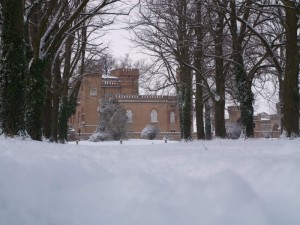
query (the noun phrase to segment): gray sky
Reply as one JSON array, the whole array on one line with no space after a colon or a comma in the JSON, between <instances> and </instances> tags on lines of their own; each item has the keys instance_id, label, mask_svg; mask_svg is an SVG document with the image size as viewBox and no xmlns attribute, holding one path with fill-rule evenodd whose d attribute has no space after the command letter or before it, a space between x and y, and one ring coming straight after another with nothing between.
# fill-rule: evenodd
<instances>
[{"instance_id":1,"label":"gray sky","mask_svg":"<svg viewBox=\"0 0 300 225\"><path fill-rule=\"evenodd\" d=\"M144 57L141 53L140 55L141 49L134 48L134 44L128 39L130 39L130 35L128 30L124 29L127 25L126 22L129 18L130 17L134 17L134 15L138 9L139 8L135 8L136 10L131 11L130 15L128 16L122 16L117 18L114 24L110 25L108 29L107 33L103 39L106 43L110 43L109 48L112 55L118 58L123 57L127 54L129 54L131 59L135 60L142 59L140 58ZM130 3L124 3L122 4L127 5L131 6L138 2L138 0L131 0Z\"/></svg>"},{"instance_id":2,"label":"gray sky","mask_svg":"<svg viewBox=\"0 0 300 225\"><path fill-rule=\"evenodd\" d=\"M130 37L129 32L125 30L110 30L105 36L104 38L105 42L109 42L109 52L113 55L118 58L123 57L127 54L129 54L131 58L135 60L139 58L138 53L138 49L133 48L133 43L131 43L129 39Z\"/></svg>"}]
</instances>

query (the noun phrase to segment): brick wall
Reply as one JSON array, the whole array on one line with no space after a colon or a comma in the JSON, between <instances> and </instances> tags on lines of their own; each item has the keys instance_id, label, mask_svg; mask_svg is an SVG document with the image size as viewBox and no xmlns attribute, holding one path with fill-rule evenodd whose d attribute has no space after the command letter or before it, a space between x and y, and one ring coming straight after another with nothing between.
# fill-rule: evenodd
<instances>
[{"instance_id":1,"label":"brick wall","mask_svg":"<svg viewBox=\"0 0 300 225\"><path fill-rule=\"evenodd\" d=\"M99 100L106 95L114 95L125 109L131 111L133 115L133 121L128 123L128 130L134 132L140 132L149 124L157 126L162 132L168 132L172 131L179 132L179 123L178 112L176 102L176 97L164 96L138 95L138 87L139 69L118 69L111 71L111 76L103 77L99 74L94 74L86 75L83 79L78 98L78 104L75 115L70 118L69 123L70 127L74 129L78 133L84 134L85 133L89 134L94 132L99 122L99 116L96 109L99 107ZM157 121L151 122L151 111L156 109L157 115ZM170 115L173 111L175 115L175 122L170 122Z\"/></svg>"}]
</instances>

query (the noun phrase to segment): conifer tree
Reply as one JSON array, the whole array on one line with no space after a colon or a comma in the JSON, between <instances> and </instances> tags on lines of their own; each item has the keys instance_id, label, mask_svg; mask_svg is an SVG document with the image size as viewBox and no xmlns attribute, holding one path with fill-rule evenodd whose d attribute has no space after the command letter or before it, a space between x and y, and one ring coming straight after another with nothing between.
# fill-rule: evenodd
<instances>
[{"instance_id":1,"label":"conifer tree","mask_svg":"<svg viewBox=\"0 0 300 225\"><path fill-rule=\"evenodd\" d=\"M100 118L100 122L96 129L96 133L103 134L109 139L118 140L123 138L126 136L127 126L127 120L128 120L125 109L123 108L115 98L111 97L106 97L100 100L100 108L99 106L98 111Z\"/></svg>"}]
</instances>

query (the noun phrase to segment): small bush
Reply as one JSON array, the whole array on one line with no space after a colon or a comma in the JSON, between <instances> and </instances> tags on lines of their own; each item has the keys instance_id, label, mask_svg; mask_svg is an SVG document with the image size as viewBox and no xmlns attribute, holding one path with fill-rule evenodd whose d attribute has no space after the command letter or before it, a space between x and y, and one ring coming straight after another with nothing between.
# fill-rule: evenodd
<instances>
[{"instance_id":1,"label":"small bush","mask_svg":"<svg viewBox=\"0 0 300 225\"><path fill-rule=\"evenodd\" d=\"M90 136L89 140L90 142L94 142L107 141L112 139L112 138L111 134L103 132L96 132L98 133L94 133Z\"/></svg>"},{"instance_id":2,"label":"small bush","mask_svg":"<svg viewBox=\"0 0 300 225\"><path fill-rule=\"evenodd\" d=\"M124 139L126 137L127 129L127 123L128 117L127 119L126 111L123 106L121 106L117 100L111 97L109 98L105 98L101 99L100 106L97 110L100 116L100 120L95 132L90 138L90 141L95 142L101 141L116 140Z\"/></svg>"},{"instance_id":3,"label":"small bush","mask_svg":"<svg viewBox=\"0 0 300 225\"><path fill-rule=\"evenodd\" d=\"M235 122L233 123L227 124L226 127L226 134L227 138L232 139L238 139L240 138L242 133L242 129L243 129L240 123L239 122Z\"/></svg>"},{"instance_id":4,"label":"small bush","mask_svg":"<svg viewBox=\"0 0 300 225\"><path fill-rule=\"evenodd\" d=\"M147 125L142 131L141 133L141 137L144 138L151 140L155 139L155 138L159 133L159 129L156 127L151 125Z\"/></svg>"}]
</instances>

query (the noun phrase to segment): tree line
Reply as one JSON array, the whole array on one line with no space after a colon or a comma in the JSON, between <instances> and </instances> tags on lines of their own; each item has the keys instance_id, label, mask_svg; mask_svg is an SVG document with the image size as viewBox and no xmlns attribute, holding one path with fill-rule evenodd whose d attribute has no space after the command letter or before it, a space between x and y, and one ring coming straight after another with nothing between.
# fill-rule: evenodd
<instances>
[{"instance_id":1,"label":"tree line","mask_svg":"<svg viewBox=\"0 0 300 225\"><path fill-rule=\"evenodd\" d=\"M255 97L254 90L263 89L266 81L272 79L273 85L277 92L280 105L282 130L288 136L299 135L299 26L300 5L298 1L288 0L262 0L258 1L248 0L237 1L233 0L140 0L135 16L130 19L129 26L133 34L135 44L144 49L151 59L151 63L143 69L149 76L142 76L143 83L150 91L167 90L174 87L178 98L182 139L191 138L193 112L195 112L198 139L210 139L212 135L210 116L213 109L215 137L226 138L225 119L225 102L237 102L241 111L241 122L247 137L252 137L254 133L253 117ZM101 43L92 43L88 40L101 40L101 28L111 25L118 15L127 15L133 8L132 4L117 0L0 0L0 116L1 132L7 136L28 135L35 140L41 140L43 136L54 141L64 142L67 136L68 119L75 111L81 79L91 63L106 51L106 47ZM108 74L111 59L105 58L101 73Z\"/></svg>"},{"instance_id":2,"label":"tree line","mask_svg":"<svg viewBox=\"0 0 300 225\"><path fill-rule=\"evenodd\" d=\"M121 0L24 0L0 0L0 39L1 43L0 52L0 124L1 132L8 136L13 136L17 135L28 136L35 140L42 140L42 136L57 142L64 142L67 136L69 116L74 113L77 102L77 97L82 77L89 62L103 53L106 48L101 42L101 37L105 34L100 30L113 23L117 16L128 14L132 8L132 4L123 4ZM98 40L98 42L90 42L89 39Z\"/></svg>"},{"instance_id":3,"label":"tree line","mask_svg":"<svg viewBox=\"0 0 300 225\"><path fill-rule=\"evenodd\" d=\"M145 52L154 59L151 68L152 73L148 80L148 85L156 90L175 85L180 105L180 117L182 138L186 139L191 136L193 110L195 113L198 139L211 138L211 131L210 110L214 110L214 124L215 136L222 138L226 137L225 122L225 101L236 102L239 106L241 113L241 121L246 137L254 137L253 106L255 102L255 89L258 84L264 84L268 80L272 79L274 88L278 91L278 100L280 104L282 131L289 137L299 134L299 85L300 5L299 1L287 0L244 0L240 1L232 0L142 0L136 18L130 21L130 26L134 36L133 40L137 46L144 48ZM163 82L158 87L156 81L163 78Z\"/></svg>"}]
</instances>

